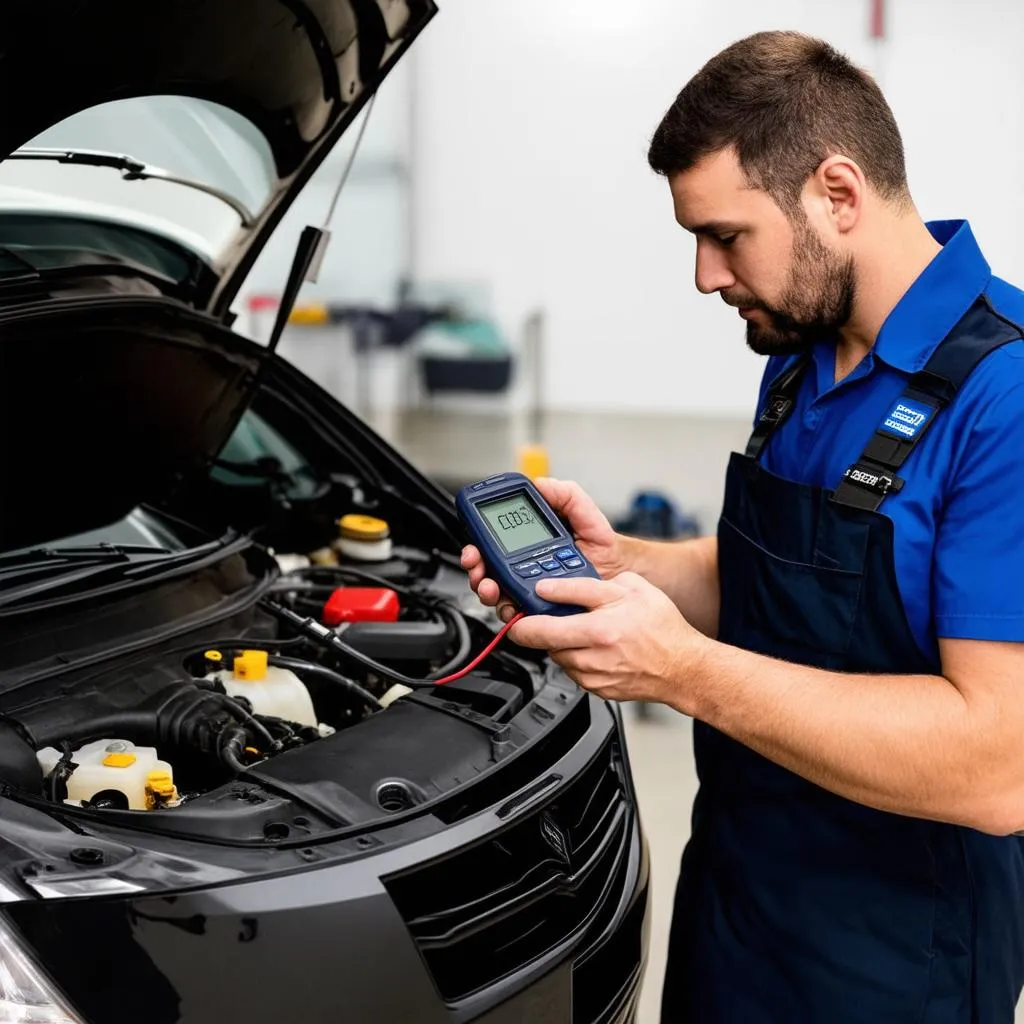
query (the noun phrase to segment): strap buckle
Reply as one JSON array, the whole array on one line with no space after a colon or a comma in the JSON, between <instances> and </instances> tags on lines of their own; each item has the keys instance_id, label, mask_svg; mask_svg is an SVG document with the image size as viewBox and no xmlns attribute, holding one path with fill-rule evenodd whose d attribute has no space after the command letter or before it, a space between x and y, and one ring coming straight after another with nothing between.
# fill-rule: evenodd
<instances>
[{"instance_id":1,"label":"strap buckle","mask_svg":"<svg viewBox=\"0 0 1024 1024\"><path fill-rule=\"evenodd\" d=\"M760 418L761 422L774 426L781 422L788 414L793 404L792 400L782 395L774 395L770 399L765 409Z\"/></svg>"},{"instance_id":2,"label":"strap buckle","mask_svg":"<svg viewBox=\"0 0 1024 1024\"><path fill-rule=\"evenodd\" d=\"M857 462L846 470L844 474L844 480L883 497L900 491L904 485L904 479L886 472L883 468L868 465L863 462Z\"/></svg>"}]
</instances>

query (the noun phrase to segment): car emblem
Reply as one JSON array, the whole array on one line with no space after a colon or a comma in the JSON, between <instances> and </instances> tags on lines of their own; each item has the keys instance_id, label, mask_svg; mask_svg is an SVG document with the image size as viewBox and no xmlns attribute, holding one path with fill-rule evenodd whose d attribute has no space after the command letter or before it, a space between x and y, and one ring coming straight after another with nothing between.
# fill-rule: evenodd
<instances>
[{"instance_id":1,"label":"car emblem","mask_svg":"<svg viewBox=\"0 0 1024 1024\"><path fill-rule=\"evenodd\" d=\"M546 842L565 864L569 865L571 849L568 836L556 823L550 813L544 813L540 820L540 827L541 833Z\"/></svg>"}]
</instances>

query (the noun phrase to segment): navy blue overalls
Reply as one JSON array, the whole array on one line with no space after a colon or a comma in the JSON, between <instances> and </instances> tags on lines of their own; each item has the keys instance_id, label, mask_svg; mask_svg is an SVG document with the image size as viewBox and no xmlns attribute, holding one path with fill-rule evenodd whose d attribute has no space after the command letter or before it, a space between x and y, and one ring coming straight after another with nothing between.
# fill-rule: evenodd
<instances>
[{"instance_id":1,"label":"navy blue overalls","mask_svg":"<svg viewBox=\"0 0 1024 1024\"><path fill-rule=\"evenodd\" d=\"M662 1024L1011 1024L1024 976L1024 841L870 809L823 790L700 722L693 722L699 789L677 891L663 1001ZM887 496L901 488L899 469L972 369L993 349L1022 337L1019 330L996 315L982 296L935 351L925 368L910 378L904 397L935 411L917 434L883 424L833 492L786 480L769 472L757 461L765 445L791 409L806 362L791 363L769 389L765 408L745 453L731 458L718 536L721 591L721 641L770 656L844 673L940 674L940 666L922 653L909 627L897 585L891 520L879 511Z\"/></svg>"}]
</instances>

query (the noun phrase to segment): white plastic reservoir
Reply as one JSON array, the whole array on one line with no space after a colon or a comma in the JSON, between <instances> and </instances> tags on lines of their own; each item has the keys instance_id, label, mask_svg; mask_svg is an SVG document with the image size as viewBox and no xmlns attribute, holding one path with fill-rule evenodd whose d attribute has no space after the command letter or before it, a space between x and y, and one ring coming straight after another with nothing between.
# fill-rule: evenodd
<instances>
[{"instance_id":1,"label":"white plastic reservoir","mask_svg":"<svg viewBox=\"0 0 1024 1024\"><path fill-rule=\"evenodd\" d=\"M173 781L173 769L169 762L158 759L156 747L137 747L130 741L111 738L91 742L74 751L72 758L77 767L67 780L67 803L86 803L102 793L120 793L126 798L128 809L149 810L162 806L174 806L179 800ZM37 757L45 775L49 776L61 759L62 753L53 747L48 747L37 751Z\"/></svg>"},{"instance_id":2,"label":"white plastic reservoir","mask_svg":"<svg viewBox=\"0 0 1024 1024\"><path fill-rule=\"evenodd\" d=\"M317 716L308 689L295 673L287 669L268 665L268 657L266 651L248 650L235 656L233 671L223 670L212 673L224 686L228 695L246 698L251 705L254 714L270 716L307 726L318 727Z\"/></svg>"}]
</instances>

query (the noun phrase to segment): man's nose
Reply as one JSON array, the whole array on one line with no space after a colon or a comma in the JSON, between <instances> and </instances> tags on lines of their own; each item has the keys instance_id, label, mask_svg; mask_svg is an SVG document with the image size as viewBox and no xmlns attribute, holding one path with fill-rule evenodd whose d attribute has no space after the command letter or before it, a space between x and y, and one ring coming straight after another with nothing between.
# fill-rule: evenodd
<instances>
[{"instance_id":1,"label":"man's nose","mask_svg":"<svg viewBox=\"0 0 1024 1024\"><path fill-rule=\"evenodd\" d=\"M723 254L700 238L697 247L695 281L697 289L705 295L731 288L735 285L736 281Z\"/></svg>"}]
</instances>

